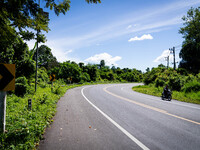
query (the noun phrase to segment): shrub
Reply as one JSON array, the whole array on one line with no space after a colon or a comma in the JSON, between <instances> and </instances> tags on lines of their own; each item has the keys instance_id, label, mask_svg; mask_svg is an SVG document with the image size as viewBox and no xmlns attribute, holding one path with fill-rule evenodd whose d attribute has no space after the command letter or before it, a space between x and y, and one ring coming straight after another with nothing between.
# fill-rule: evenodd
<instances>
[{"instance_id":1,"label":"shrub","mask_svg":"<svg viewBox=\"0 0 200 150\"><path fill-rule=\"evenodd\" d=\"M155 85L156 87L163 86L166 84L164 79L162 78L157 78L155 82Z\"/></svg>"},{"instance_id":2,"label":"shrub","mask_svg":"<svg viewBox=\"0 0 200 150\"><path fill-rule=\"evenodd\" d=\"M50 79L49 78L47 74L47 70L43 67L39 69L38 72L38 82L46 82Z\"/></svg>"},{"instance_id":3,"label":"shrub","mask_svg":"<svg viewBox=\"0 0 200 150\"><path fill-rule=\"evenodd\" d=\"M188 82L195 80L195 76L194 76L191 74L189 74L186 79L185 81Z\"/></svg>"},{"instance_id":4,"label":"shrub","mask_svg":"<svg viewBox=\"0 0 200 150\"><path fill-rule=\"evenodd\" d=\"M85 72L81 74L80 77L81 80L80 83L88 82L91 81L90 78L89 74Z\"/></svg>"},{"instance_id":5,"label":"shrub","mask_svg":"<svg viewBox=\"0 0 200 150\"><path fill-rule=\"evenodd\" d=\"M17 78L15 82L16 82L15 85L15 95L23 97L21 96L24 96L27 92L28 86L27 79L24 77L20 77L18 78Z\"/></svg>"},{"instance_id":6,"label":"shrub","mask_svg":"<svg viewBox=\"0 0 200 150\"><path fill-rule=\"evenodd\" d=\"M144 78L144 82L146 86L147 85L151 83L154 83L155 79L156 81L157 75L158 74L150 73L152 72L148 73Z\"/></svg>"},{"instance_id":7,"label":"shrub","mask_svg":"<svg viewBox=\"0 0 200 150\"><path fill-rule=\"evenodd\" d=\"M196 80L192 80L194 81L191 81L185 84L183 88L183 91L186 93L193 92L191 91L196 92L200 91L200 83Z\"/></svg>"},{"instance_id":8,"label":"shrub","mask_svg":"<svg viewBox=\"0 0 200 150\"><path fill-rule=\"evenodd\" d=\"M188 71L186 69L182 68L178 68L177 70L177 74L178 72L179 74L187 76L188 75Z\"/></svg>"},{"instance_id":9,"label":"shrub","mask_svg":"<svg viewBox=\"0 0 200 150\"><path fill-rule=\"evenodd\" d=\"M41 88L45 88L49 85L45 82L40 82L39 85Z\"/></svg>"},{"instance_id":10,"label":"shrub","mask_svg":"<svg viewBox=\"0 0 200 150\"><path fill-rule=\"evenodd\" d=\"M171 78L170 76L169 83L169 87L173 88L171 89L173 90L180 91L181 89L181 85L180 78L177 76L174 77L173 75Z\"/></svg>"},{"instance_id":11,"label":"shrub","mask_svg":"<svg viewBox=\"0 0 200 150\"><path fill-rule=\"evenodd\" d=\"M199 72L196 76L198 82L199 81L200 83L200 74Z\"/></svg>"}]
</instances>

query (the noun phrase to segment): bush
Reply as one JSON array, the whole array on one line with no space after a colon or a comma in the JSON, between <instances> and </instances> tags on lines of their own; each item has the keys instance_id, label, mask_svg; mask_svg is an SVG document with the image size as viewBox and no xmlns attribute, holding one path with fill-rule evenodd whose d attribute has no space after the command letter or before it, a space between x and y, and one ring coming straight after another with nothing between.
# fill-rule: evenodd
<instances>
[{"instance_id":1,"label":"bush","mask_svg":"<svg viewBox=\"0 0 200 150\"><path fill-rule=\"evenodd\" d=\"M194 81L191 81L185 84L183 88L183 91L186 93L192 92L196 92L200 91L200 83L196 80L192 80Z\"/></svg>"},{"instance_id":2,"label":"bush","mask_svg":"<svg viewBox=\"0 0 200 150\"><path fill-rule=\"evenodd\" d=\"M50 79L49 78L47 74L47 70L43 67L39 69L38 72L38 82L46 82Z\"/></svg>"},{"instance_id":3,"label":"bush","mask_svg":"<svg viewBox=\"0 0 200 150\"><path fill-rule=\"evenodd\" d=\"M189 82L195 80L195 76L194 76L191 74L189 74L185 80L185 82Z\"/></svg>"},{"instance_id":4,"label":"bush","mask_svg":"<svg viewBox=\"0 0 200 150\"><path fill-rule=\"evenodd\" d=\"M161 86L162 88L166 83L164 79L165 78L159 77L155 80L155 86L157 87Z\"/></svg>"},{"instance_id":5,"label":"bush","mask_svg":"<svg viewBox=\"0 0 200 150\"><path fill-rule=\"evenodd\" d=\"M85 72L81 74L80 77L81 80L80 83L88 82L91 81L90 78L89 74Z\"/></svg>"},{"instance_id":6,"label":"bush","mask_svg":"<svg viewBox=\"0 0 200 150\"><path fill-rule=\"evenodd\" d=\"M171 78L170 76L169 83L169 87L173 89L172 90L180 91L181 89L181 82L179 77L177 76L174 77L173 75Z\"/></svg>"},{"instance_id":7,"label":"bush","mask_svg":"<svg viewBox=\"0 0 200 150\"><path fill-rule=\"evenodd\" d=\"M182 68L178 68L177 70L177 74L178 72L179 74L187 76L188 75L188 71L186 69Z\"/></svg>"},{"instance_id":8,"label":"bush","mask_svg":"<svg viewBox=\"0 0 200 150\"><path fill-rule=\"evenodd\" d=\"M16 82L15 85L15 95L23 97L21 96L24 96L27 92L28 86L27 79L24 77L20 77L18 78L17 78L15 82Z\"/></svg>"},{"instance_id":9,"label":"bush","mask_svg":"<svg viewBox=\"0 0 200 150\"><path fill-rule=\"evenodd\" d=\"M144 77L144 81L145 85L147 85L153 83L154 83L155 79L156 81L157 75L152 73L153 74L149 73Z\"/></svg>"},{"instance_id":10,"label":"bush","mask_svg":"<svg viewBox=\"0 0 200 150\"><path fill-rule=\"evenodd\" d=\"M196 76L198 82L199 81L200 83L200 74L199 72Z\"/></svg>"}]
</instances>

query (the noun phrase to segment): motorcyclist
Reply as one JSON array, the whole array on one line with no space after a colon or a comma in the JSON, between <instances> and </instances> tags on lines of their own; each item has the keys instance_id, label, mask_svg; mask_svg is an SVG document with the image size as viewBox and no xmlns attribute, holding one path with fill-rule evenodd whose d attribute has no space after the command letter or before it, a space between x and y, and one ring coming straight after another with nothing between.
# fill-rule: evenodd
<instances>
[{"instance_id":1,"label":"motorcyclist","mask_svg":"<svg viewBox=\"0 0 200 150\"><path fill-rule=\"evenodd\" d=\"M164 96L167 97L168 91L169 91L168 86L167 84L164 89Z\"/></svg>"}]
</instances>

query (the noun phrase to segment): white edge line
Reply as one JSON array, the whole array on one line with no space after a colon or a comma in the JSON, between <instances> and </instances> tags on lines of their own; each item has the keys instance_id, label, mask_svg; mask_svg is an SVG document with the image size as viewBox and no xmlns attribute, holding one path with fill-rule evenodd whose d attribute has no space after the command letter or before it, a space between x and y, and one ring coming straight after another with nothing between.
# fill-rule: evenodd
<instances>
[{"instance_id":1,"label":"white edge line","mask_svg":"<svg viewBox=\"0 0 200 150\"><path fill-rule=\"evenodd\" d=\"M106 114L102 111L96 106L91 102L90 102L86 96L84 95L83 91L85 88L85 87L81 89L82 96L87 100L89 104L90 104L97 110L106 118L114 125L120 130L134 142L140 147L144 150L151 150L148 148L142 143L127 131L113 120Z\"/></svg>"}]
</instances>

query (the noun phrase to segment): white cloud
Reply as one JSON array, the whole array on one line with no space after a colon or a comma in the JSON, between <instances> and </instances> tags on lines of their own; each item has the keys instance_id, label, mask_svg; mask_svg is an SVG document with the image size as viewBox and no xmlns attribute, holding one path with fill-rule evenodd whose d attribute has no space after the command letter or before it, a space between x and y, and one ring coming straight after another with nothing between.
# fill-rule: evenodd
<instances>
[{"instance_id":1,"label":"white cloud","mask_svg":"<svg viewBox=\"0 0 200 150\"><path fill-rule=\"evenodd\" d=\"M116 56L114 57L107 53L100 53L102 54L97 54L88 58L85 60L86 62L91 63L99 64L101 60L105 60L105 64L109 66L113 65L117 66L116 62L122 59L120 56Z\"/></svg>"},{"instance_id":2,"label":"white cloud","mask_svg":"<svg viewBox=\"0 0 200 150\"><path fill-rule=\"evenodd\" d=\"M128 29L132 28L132 25L130 25L126 28Z\"/></svg>"},{"instance_id":3,"label":"white cloud","mask_svg":"<svg viewBox=\"0 0 200 150\"><path fill-rule=\"evenodd\" d=\"M65 44L66 42L63 41L59 42L51 40L49 41L48 41L45 43L39 43L39 46L45 44L43 45L47 45L51 50L52 54L56 57L59 62L63 62L69 60L78 62L79 61L78 58L71 58L70 59L69 54L73 52L73 50L71 49L66 49ZM25 42L28 44L29 48L29 49L33 49L33 48L35 44L35 40L33 40Z\"/></svg>"},{"instance_id":4,"label":"white cloud","mask_svg":"<svg viewBox=\"0 0 200 150\"><path fill-rule=\"evenodd\" d=\"M148 40L146 39L152 40L154 38L149 34L145 34L140 37L137 37L137 36L133 38L130 38L128 41L130 42L135 41Z\"/></svg>"},{"instance_id":5,"label":"white cloud","mask_svg":"<svg viewBox=\"0 0 200 150\"><path fill-rule=\"evenodd\" d=\"M64 54L66 55L74 51L71 49L69 50L67 50Z\"/></svg>"},{"instance_id":6,"label":"white cloud","mask_svg":"<svg viewBox=\"0 0 200 150\"><path fill-rule=\"evenodd\" d=\"M164 50L161 55L156 58L153 62L159 63L165 61L166 57L170 56L169 57L170 61L174 58L172 57L174 56L170 55L170 51L168 50Z\"/></svg>"},{"instance_id":7,"label":"white cloud","mask_svg":"<svg viewBox=\"0 0 200 150\"><path fill-rule=\"evenodd\" d=\"M158 63L166 62L167 63L166 57L170 56L169 57L169 65L171 65L174 61L173 55L172 53L171 55L169 50L164 50L161 55L156 58L153 62ZM177 54L176 55L175 59L176 63L181 61L180 60L180 59Z\"/></svg>"}]
</instances>

